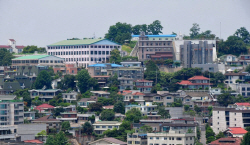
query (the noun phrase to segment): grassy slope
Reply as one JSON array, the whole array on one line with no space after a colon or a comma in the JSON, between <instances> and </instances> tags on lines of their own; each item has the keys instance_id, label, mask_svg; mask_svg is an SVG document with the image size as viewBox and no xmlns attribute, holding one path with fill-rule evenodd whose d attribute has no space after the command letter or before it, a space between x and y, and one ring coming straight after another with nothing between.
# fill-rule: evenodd
<instances>
[{"instance_id":1,"label":"grassy slope","mask_svg":"<svg viewBox=\"0 0 250 145\"><path fill-rule=\"evenodd\" d=\"M122 45L122 50L128 52L129 55L132 50L132 48L126 45Z\"/></svg>"}]
</instances>

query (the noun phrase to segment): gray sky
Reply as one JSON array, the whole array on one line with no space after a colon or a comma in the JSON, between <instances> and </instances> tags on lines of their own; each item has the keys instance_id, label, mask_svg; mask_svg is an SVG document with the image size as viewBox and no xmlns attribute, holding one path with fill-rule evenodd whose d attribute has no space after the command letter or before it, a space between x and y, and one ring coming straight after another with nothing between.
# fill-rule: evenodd
<instances>
[{"instance_id":1,"label":"gray sky","mask_svg":"<svg viewBox=\"0 0 250 145\"><path fill-rule=\"evenodd\" d=\"M156 20L160 20L163 27L163 34L171 34L172 31L177 33L181 32L187 35L193 23L197 23L200 25L201 31L210 30L218 36L220 36L220 21L221 23L221 35L224 39L231 35L239 28L243 26L247 28L250 32L250 0L0 0L0 45L7 44L8 39L12 38L16 40L18 45L36 45L42 47L69 38L75 37L80 38L89 37L93 37L94 33L96 37L104 37L104 34L108 32L109 26L113 25L117 22L125 22L133 25L140 24L149 24Z\"/></svg>"}]
</instances>

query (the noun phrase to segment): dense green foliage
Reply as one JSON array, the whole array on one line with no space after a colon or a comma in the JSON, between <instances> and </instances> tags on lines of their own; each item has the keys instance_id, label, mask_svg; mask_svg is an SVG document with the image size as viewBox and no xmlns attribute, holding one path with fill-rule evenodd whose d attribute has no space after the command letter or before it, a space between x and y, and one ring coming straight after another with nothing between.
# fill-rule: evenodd
<instances>
[{"instance_id":1,"label":"dense green foliage","mask_svg":"<svg viewBox=\"0 0 250 145\"><path fill-rule=\"evenodd\" d=\"M122 61L133 60L134 61L138 61L138 57L128 56L124 56L123 58L122 56Z\"/></svg>"},{"instance_id":2,"label":"dense green foliage","mask_svg":"<svg viewBox=\"0 0 250 145\"><path fill-rule=\"evenodd\" d=\"M120 63L122 60L120 55L120 51L117 49L113 49L110 53L111 57L110 55L110 61L109 59L110 63L120 64Z\"/></svg>"},{"instance_id":3,"label":"dense green foliage","mask_svg":"<svg viewBox=\"0 0 250 145\"><path fill-rule=\"evenodd\" d=\"M125 112L125 106L123 102L121 101L119 101L115 103L114 106L114 110L113 108L114 112L119 113L120 113L124 114Z\"/></svg>"},{"instance_id":4,"label":"dense green foliage","mask_svg":"<svg viewBox=\"0 0 250 145\"><path fill-rule=\"evenodd\" d=\"M215 134L210 126L207 124L206 127L206 137L207 141L206 142L207 144L215 140Z\"/></svg>"},{"instance_id":5,"label":"dense green foliage","mask_svg":"<svg viewBox=\"0 0 250 145\"><path fill-rule=\"evenodd\" d=\"M66 74L59 85L58 84L58 88L63 89L61 90L66 90L70 88L71 90L75 90L76 89L75 76L73 75Z\"/></svg>"},{"instance_id":6,"label":"dense green foliage","mask_svg":"<svg viewBox=\"0 0 250 145\"><path fill-rule=\"evenodd\" d=\"M77 85L81 93L84 93L89 90L93 87L94 89L97 88L98 88L98 84L96 79L90 77L90 76L87 70L85 69L83 69L77 73L76 78L78 80Z\"/></svg>"},{"instance_id":7,"label":"dense green foliage","mask_svg":"<svg viewBox=\"0 0 250 145\"><path fill-rule=\"evenodd\" d=\"M160 72L158 66L153 62L155 61L150 60L146 62L146 69L144 73L144 78L148 80L154 81L155 84L160 78ZM157 79L156 81L156 77L157 75Z\"/></svg>"},{"instance_id":8,"label":"dense green foliage","mask_svg":"<svg viewBox=\"0 0 250 145\"><path fill-rule=\"evenodd\" d=\"M223 133L223 132L220 131L216 136L216 140L221 138L225 137Z\"/></svg>"},{"instance_id":9,"label":"dense green foliage","mask_svg":"<svg viewBox=\"0 0 250 145\"><path fill-rule=\"evenodd\" d=\"M126 115L126 116L125 120L136 123L140 123L139 122L142 117L142 115L140 111L141 110L139 110L135 108L130 109L132 110L127 111L125 115Z\"/></svg>"},{"instance_id":10,"label":"dense green foliage","mask_svg":"<svg viewBox=\"0 0 250 145\"><path fill-rule=\"evenodd\" d=\"M113 121L115 117L115 115L114 111L110 109L105 109L107 110L102 111L100 118L100 120L105 121Z\"/></svg>"},{"instance_id":11,"label":"dense green foliage","mask_svg":"<svg viewBox=\"0 0 250 145\"><path fill-rule=\"evenodd\" d=\"M51 75L49 75L48 71L42 70L44 71L41 71L38 75L34 84L36 90L37 89L42 89L45 85L46 87L46 89L50 89L51 87L51 82L52 80Z\"/></svg>"},{"instance_id":12,"label":"dense green foliage","mask_svg":"<svg viewBox=\"0 0 250 145\"><path fill-rule=\"evenodd\" d=\"M0 48L0 66L10 66L12 63L11 59L15 58L14 57L13 54L8 51L8 50L4 48Z\"/></svg>"},{"instance_id":13,"label":"dense green foliage","mask_svg":"<svg viewBox=\"0 0 250 145\"><path fill-rule=\"evenodd\" d=\"M216 35L211 33L213 31L209 30L204 31L206 32L201 32L200 34L200 29L199 24L195 23L193 23L193 25L190 29L190 36L184 36L184 39L189 39L187 40L192 39L215 39Z\"/></svg>"},{"instance_id":14,"label":"dense green foliage","mask_svg":"<svg viewBox=\"0 0 250 145\"><path fill-rule=\"evenodd\" d=\"M16 94L17 98L23 97L23 101L26 102L28 107L32 106L31 105L31 100L30 93L27 91L30 89L26 88L28 89L24 89L16 90L14 93L15 96Z\"/></svg>"},{"instance_id":15,"label":"dense green foliage","mask_svg":"<svg viewBox=\"0 0 250 145\"><path fill-rule=\"evenodd\" d=\"M71 128L70 125L69 121L64 121L63 123L62 121L61 127L64 132L69 132L67 131Z\"/></svg>"},{"instance_id":16,"label":"dense green foliage","mask_svg":"<svg viewBox=\"0 0 250 145\"><path fill-rule=\"evenodd\" d=\"M243 139L240 145L250 145L250 132L247 132L243 137Z\"/></svg>"},{"instance_id":17,"label":"dense green foliage","mask_svg":"<svg viewBox=\"0 0 250 145\"><path fill-rule=\"evenodd\" d=\"M88 135L92 134L93 130L94 130L92 125L88 122L84 123L82 126L83 130L83 134L84 133Z\"/></svg>"},{"instance_id":18,"label":"dense green foliage","mask_svg":"<svg viewBox=\"0 0 250 145\"><path fill-rule=\"evenodd\" d=\"M49 135L46 141L45 145L69 145L68 140L65 135L65 132L64 134L61 130L59 133L57 133L54 137Z\"/></svg>"},{"instance_id":19,"label":"dense green foliage","mask_svg":"<svg viewBox=\"0 0 250 145\"><path fill-rule=\"evenodd\" d=\"M44 48L38 48L37 46L31 45L33 46L27 46L23 48L23 53L34 53L36 51L39 53L46 53L46 49Z\"/></svg>"},{"instance_id":20,"label":"dense green foliage","mask_svg":"<svg viewBox=\"0 0 250 145\"><path fill-rule=\"evenodd\" d=\"M110 105L114 105L114 100L112 98L98 97L98 101L97 102L102 104L104 106Z\"/></svg>"}]
</instances>

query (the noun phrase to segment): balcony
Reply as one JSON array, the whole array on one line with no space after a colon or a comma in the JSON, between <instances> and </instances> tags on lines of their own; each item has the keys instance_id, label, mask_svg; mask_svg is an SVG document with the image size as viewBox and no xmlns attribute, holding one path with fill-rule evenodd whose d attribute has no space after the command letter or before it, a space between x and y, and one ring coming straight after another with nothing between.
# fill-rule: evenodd
<instances>
[{"instance_id":1,"label":"balcony","mask_svg":"<svg viewBox=\"0 0 250 145\"><path fill-rule=\"evenodd\" d=\"M15 138L15 134L8 134L4 135L0 135L0 139L14 139Z\"/></svg>"},{"instance_id":2,"label":"balcony","mask_svg":"<svg viewBox=\"0 0 250 145\"><path fill-rule=\"evenodd\" d=\"M107 69L101 69L101 72L107 72Z\"/></svg>"}]
</instances>

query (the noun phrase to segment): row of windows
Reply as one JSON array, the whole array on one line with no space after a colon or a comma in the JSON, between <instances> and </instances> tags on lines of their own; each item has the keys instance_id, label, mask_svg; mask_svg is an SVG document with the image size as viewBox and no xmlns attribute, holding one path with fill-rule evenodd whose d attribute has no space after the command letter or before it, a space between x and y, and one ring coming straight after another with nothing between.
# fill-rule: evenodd
<instances>
[{"instance_id":1,"label":"row of windows","mask_svg":"<svg viewBox=\"0 0 250 145\"><path fill-rule=\"evenodd\" d=\"M148 145L169 145L167 144L162 144L154 143L156 144L151 143ZM175 144L168 144L171 145L175 145ZM177 144L176 145L180 145L181 144ZM188 145L187 143L186 145ZM192 145L191 143L190 145Z\"/></svg>"},{"instance_id":2,"label":"row of windows","mask_svg":"<svg viewBox=\"0 0 250 145\"><path fill-rule=\"evenodd\" d=\"M246 89L245 87L242 87L242 91L245 91ZM250 91L250 87L248 87L247 86L247 91Z\"/></svg>"},{"instance_id":3,"label":"row of windows","mask_svg":"<svg viewBox=\"0 0 250 145\"><path fill-rule=\"evenodd\" d=\"M63 63L63 60L53 60L55 61L51 60L50 61L48 60L40 60L40 63Z\"/></svg>"},{"instance_id":4,"label":"row of windows","mask_svg":"<svg viewBox=\"0 0 250 145\"><path fill-rule=\"evenodd\" d=\"M48 52L48 55L90 55L88 54L95 55L106 55L104 54L109 55L110 53L110 51L89 51L91 52L87 51L68 51L64 52Z\"/></svg>"},{"instance_id":5,"label":"row of windows","mask_svg":"<svg viewBox=\"0 0 250 145\"><path fill-rule=\"evenodd\" d=\"M154 42L148 43L149 42L145 43L145 45L150 46L148 45L154 46L152 45L159 46L163 46L170 45L170 43L164 43L166 42L162 43L161 42L157 43L159 42L152 43ZM141 43L143 47L144 45L144 43L143 41L142 43Z\"/></svg>"},{"instance_id":6,"label":"row of windows","mask_svg":"<svg viewBox=\"0 0 250 145\"><path fill-rule=\"evenodd\" d=\"M96 126L95 128L113 128L113 126ZM116 128L118 128L118 126L114 126Z\"/></svg>"},{"instance_id":7,"label":"row of windows","mask_svg":"<svg viewBox=\"0 0 250 145\"><path fill-rule=\"evenodd\" d=\"M182 140L182 138L180 137L150 137L150 140L176 140L174 139L178 140ZM190 140L188 139L192 140L193 137L186 137L186 140Z\"/></svg>"},{"instance_id":8,"label":"row of windows","mask_svg":"<svg viewBox=\"0 0 250 145\"><path fill-rule=\"evenodd\" d=\"M68 62L82 61L105 61L105 58L96 58L90 57L92 58L66 58L65 61Z\"/></svg>"},{"instance_id":9,"label":"row of windows","mask_svg":"<svg viewBox=\"0 0 250 145\"><path fill-rule=\"evenodd\" d=\"M160 51L158 52L166 51L170 51L172 49L170 48L144 48L143 47L142 52L145 50L146 51L157 51L155 52Z\"/></svg>"},{"instance_id":10,"label":"row of windows","mask_svg":"<svg viewBox=\"0 0 250 145\"><path fill-rule=\"evenodd\" d=\"M153 38L153 40L175 40L172 38L173 39L169 38ZM147 38L144 39L142 36L141 40L150 40Z\"/></svg>"},{"instance_id":11,"label":"row of windows","mask_svg":"<svg viewBox=\"0 0 250 145\"><path fill-rule=\"evenodd\" d=\"M77 46L55 46L51 47L53 46L48 46L48 49L70 49L77 48L75 49L82 48L120 48L120 46L112 46L98 45L81 45Z\"/></svg>"}]
</instances>

